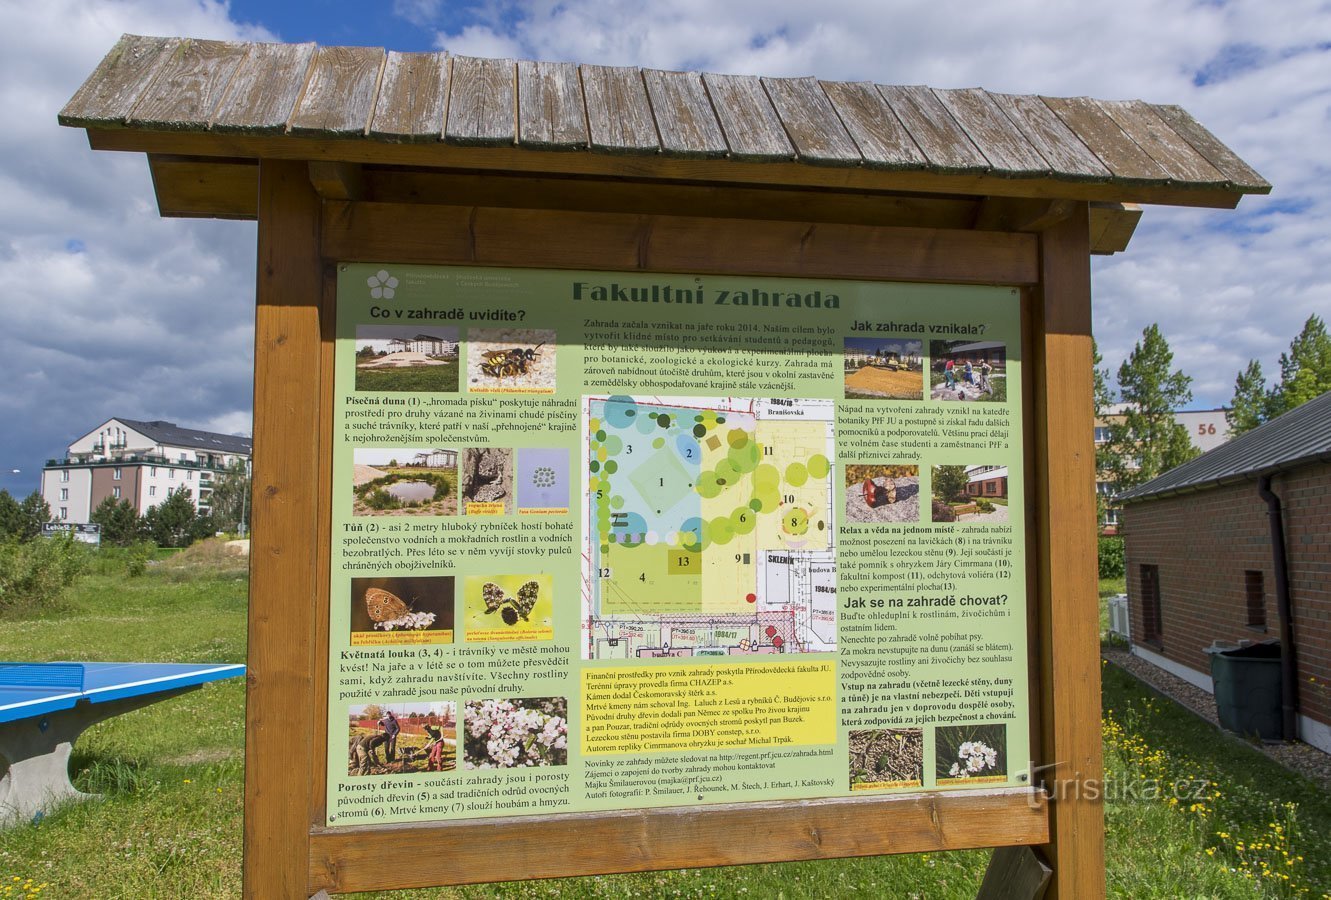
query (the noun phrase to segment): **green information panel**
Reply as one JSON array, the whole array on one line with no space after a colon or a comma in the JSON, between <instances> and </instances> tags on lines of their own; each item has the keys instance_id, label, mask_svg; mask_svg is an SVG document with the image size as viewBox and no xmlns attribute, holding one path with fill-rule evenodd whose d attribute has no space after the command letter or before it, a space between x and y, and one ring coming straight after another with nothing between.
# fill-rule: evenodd
<instances>
[{"instance_id":1,"label":"green information panel","mask_svg":"<svg viewBox=\"0 0 1331 900\"><path fill-rule=\"evenodd\" d=\"M329 666L328 825L443 821L499 816L1025 785L1029 755L1019 293L1010 288L381 264L340 266L337 305Z\"/></svg>"}]
</instances>

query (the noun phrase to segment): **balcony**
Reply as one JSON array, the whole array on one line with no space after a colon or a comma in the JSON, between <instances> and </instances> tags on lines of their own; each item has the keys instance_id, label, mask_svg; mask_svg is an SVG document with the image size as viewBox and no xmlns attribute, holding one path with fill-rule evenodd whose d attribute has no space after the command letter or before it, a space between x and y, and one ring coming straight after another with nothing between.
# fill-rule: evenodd
<instances>
[{"instance_id":1,"label":"balcony","mask_svg":"<svg viewBox=\"0 0 1331 900\"><path fill-rule=\"evenodd\" d=\"M152 454L125 454L114 458L96 459L84 456L49 459L45 462L45 468L58 468L97 465L122 465L139 463L197 470L201 472L201 480L206 474L210 479L213 473L224 474L229 470L221 462L198 461L185 461Z\"/></svg>"},{"instance_id":2,"label":"balcony","mask_svg":"<svg viewBox=\"0 0 1331 900\"><path fill-rule=\"evenodd\" d=\"M108 444L104 443L97 443L92 446L92 453L103 453L120 449L123 450L128 446L125 441Z\"/></svg>"}]
</instances>

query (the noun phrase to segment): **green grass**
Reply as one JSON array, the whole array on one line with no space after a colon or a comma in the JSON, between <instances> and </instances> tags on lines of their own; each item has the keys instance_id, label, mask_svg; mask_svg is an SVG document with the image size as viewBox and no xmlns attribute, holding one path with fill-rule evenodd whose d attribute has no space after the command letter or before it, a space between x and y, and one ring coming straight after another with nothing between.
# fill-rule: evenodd
<instances>
[{"instance_id":1,"label":"green grass","mask_svg":"<svg viewBox=\"0 0 1331 900\"><path fill-rule=\"evenodd\" d=\"M1133 897L1320 897L1331 883L1331 797L1308 780L1281 767L1243 741L1225 734L1111 665L1104 666L1105 758L1111 785L1138 784L1143 776L1200 793L1172 804L1166 797L1107 804L1109 886L1112 894Z\"/></svg>"},{"instance_id":2,"label":"green grass","mask_svg":"<svg viewBox=\"0 0 1331 900\"><path fill-rule=\"evenodd\" d=\"M376 369L357 368L355 375L355 391L411 392L457 392L459 388L459 362L455 359L441 365L429 365Z\"/></svg>"},{"instance_id":3,"label":"green grass","mask_svg":"<svg viewBox=\"0 0 1331 900\"><path fill-rule=\"evenodd\" d=\"M93 728L77 743L72 767L78 787L104 793L105 801L67 806L37 825L0 832L0 889L14 876L49 884L41 896L116 898L235 897L239 892L242 809L243 684L237 678L128 714ZM1155 800L1115 800L1106 805L1108 882L1112 897L1298 897L1250 863L1252 845L1269 842L1273 820L1289 833L1287 802L1295 805L1293 854L1306 857L1292 869L1304 885L1331 884L1331 801L1310 783L1281 769L1240 741L1219 737L1216 731L1111 666L1104 671L1108 769L1118 782L1149 777L1206 779L1206 814ZM143 578L127 579L114 552L107 555L55 608L23 611L0 622L0 655L13 659L44 660L244 661L246 580L238 563L205 547L156 563ZM589 897L973 898L987 863L988 851L962 852L735 867L357 895L388 898Z\"/></svg>"}]
</instances>

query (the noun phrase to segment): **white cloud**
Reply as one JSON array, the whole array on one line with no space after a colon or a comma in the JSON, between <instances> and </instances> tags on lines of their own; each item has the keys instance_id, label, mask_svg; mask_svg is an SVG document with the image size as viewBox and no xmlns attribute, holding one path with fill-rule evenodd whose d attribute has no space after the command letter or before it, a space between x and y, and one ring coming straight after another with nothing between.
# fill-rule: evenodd
<instances>
[{"instance_id":1,"label":"white cloud","mask_svg":"<svg viewBox=\"0 0 1331 900\"><path fill-rule=\"evenodd\" d=\"M393 10L394 14L418 26L426 26L432 23L439 14L442 0L393 0Z\"/></svg>"},{"instance_id":2,"label":"white cloud","mask_svg":"<svg viewBox=\"0 0 1331 900\"><path fill-rule=\"evenodd\" d=\"M797 3L792 0L658 0L518 0L477 6L463 25L437 35L437 43L456 53L843 79L1180 103L1277 186L1270 198L1248 197L1235 212L1149 207L1128 253L1094 262L1095 325L1107 362L1116 368L1146 325L1158 321L1194 384L1197 405L1218 405L1229 398L1234 376L1249 358L1260 358L1268 372L1309 314L1330 315L1331 187L1325 149L1331 141L1331 11L1322 0L1284 0L1278 9L1255 0L1095 0L1091 2L922 0ZM55 114L122 32L265 40L270 34L232 22L228 5L217 0L47 0L4 4L0 19L0 106L6 113L0 144L0 349L5 381L0 408L17 427L0 434L0 471L33 465L89 425L112 414L177 420L181 425L248 431L252 353L254 225L159 219L143 155L90 152L81 131L56 127ZM435 0L393 0L396 14L418 24L458 10Z\"/></svg>"},{"instance_id":3,"label":"white cloud","mask_svg":"<svg viewBox=\"0 0 1331 900\"><path fill-rule=\"evenodd\" d=\"M0 132L0 255L0 354L5 371L0 407L11 425L0 438L0 454L6 466L25 469L23 476L5 481L21 491L32 488L41 459L58 454L69 440L110 415L169 419L190 427L222 422L247 431L251 403L254 225L162 219L157 215L146 162L141 154L92 153L82 132L57 126L57 113L122 33L251 40L272 38L266 31L235 25L224 2L165 0L45 0L41 3L5 4L0 35L0 107L6 110L6 128Z\"/></svg>"},{"instance_id":4,"label":"white cloud","mask_svg":"<svg viewBox=\"0 0 1331 900\"><path fill-rule=\"evenodd\" d=\"M666 0L644 6L632 0L524 0L500 7L489 23L438 36L440 44L463 54L499 41L515 56L780 76L815 74L827 78L952 87L981 86L994 91L1124 99L1181 104L1276 185L1271 197L1245 197L1238 211L1148 208L1128 253L1094 261L1095 329L1107 362L1116 369L1148 323L1159 322L1183 370L1194 377L1195 405L1219 405L1229 400L1236 372L1257 357L1268 371L1310 314L1331 315L1331 288L1323 272L1331 249L1331 190L1325 149L1331 141L1331 8L1319 0L1288 0L1278 8L1255 0L1209 3L1192 0L1123 0L1082 3L1015 0L991 3L926 0L887 3L871 0L811 4L784 0L738 0L723 5L702 0Z\"/></svg>"}]
</instances>

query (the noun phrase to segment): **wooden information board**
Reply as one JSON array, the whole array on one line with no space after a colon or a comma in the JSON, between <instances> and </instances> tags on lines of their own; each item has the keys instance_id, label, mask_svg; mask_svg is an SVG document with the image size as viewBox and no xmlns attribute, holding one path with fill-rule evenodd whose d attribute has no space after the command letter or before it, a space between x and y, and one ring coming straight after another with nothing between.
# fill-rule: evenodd
<instances>
[{"instance_id":1,"label":"wooden information board","mask_svg":"<svg viewBox=\"0 0 1331 900\"><path fill-rule=\"evenodd\" d=\"M317 596L306 633L289 616L279 637L257 610L252 652L309 661L299 692L314 691L308 761L307 889L354 890L483 880L494 841L516 848L508 878L990 846L1046 845L1058 840L1058 819L1030 775L1032 761L1079 759L1079 778L1098 764L1098 734L1069 722L1063 751L1046 727L1098 702L1095 634L1057 642L1031 636L1068 626L1077 615L1071 585L1053 605L1052 541L1091 542L1077 472L1060 495L1046 473L1090 465L1089 436L1050 426L1050 392L1085 383L1087 353L1085 288L1047 299L1044 284L1086 276L1084 231L1067 227L1074 263L1066 276L1040 248L1061 235L931 236L927 250L910 229L847 228L823 261L797 251L801 231L779 224L545 212L423 210L318 202L302 166L263 163L261 191L320 205L317 230L261 224L261 245L307 279L302 288L260 289L260 341L277 350L258 384L314 391L321 403L281 405L282 434L319 435L278 446L257 440L259 471L289 467L293 483L256 496L255 539L289 528L317 541L310 564L292 565L273 543L256 546L256 575ZM1070 801L1060 811L1069 829L1099 828L1099 809ZM251 706L251 747L265 745L263 705ZM1087 696L1055 702L1039 684L1073 685ZM398 730L392 761L383 742L356 755L377 733ZM502 238L483 259L472 244L476 230ZM265 754L251 753L251 785L263 791ZM1094 605L1093 580L1081 571L1083 603ZM1079 670L1070 682L1053 676L1059 664ZM1051 360L1069 375L1050 385Z\"/></svg>"},{"instance_id":2,"label":"wooden information board","mask_svg":"<svg viewBox=\"0 0 1331 900\"><path fill-rule=\"evenodd\" d=\"M984 847L1038 847L1053 869L1049 897L1104 895L1096 577L1089 254L1124 250L1145 202L1226 208L1271 186L1181 108L1144 103L459 57L365 49L123 36L59 115L101 150L146 152L163 215L258 219L254 479L246 749L245 896L272 898L489 880L497 847L511 879ZM1007 853L992 865L985 886L1039 883Z\"/></svg>"}]
</instances>

